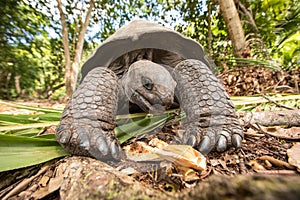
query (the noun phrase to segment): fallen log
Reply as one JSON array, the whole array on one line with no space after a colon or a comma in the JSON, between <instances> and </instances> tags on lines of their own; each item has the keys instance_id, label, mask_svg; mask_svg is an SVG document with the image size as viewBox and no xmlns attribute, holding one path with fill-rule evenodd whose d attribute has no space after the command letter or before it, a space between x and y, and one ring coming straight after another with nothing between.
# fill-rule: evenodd
<instances>
[{"instance_id":1,"label":"fallen log","mask_svg":"<svg viewBox=\"0 0 300 200\"><path fill-rule=\"evenodd\" d=\"M248 112L245 114L241 114L242 120L243 120L245 125L249 124L249 123L253 125L256 124L264 126L285 126L289 127L296 126L300 126L300 109L296 109L298 110L288 110L280 111L260 112Z\"/></svg>"}]
</instances>

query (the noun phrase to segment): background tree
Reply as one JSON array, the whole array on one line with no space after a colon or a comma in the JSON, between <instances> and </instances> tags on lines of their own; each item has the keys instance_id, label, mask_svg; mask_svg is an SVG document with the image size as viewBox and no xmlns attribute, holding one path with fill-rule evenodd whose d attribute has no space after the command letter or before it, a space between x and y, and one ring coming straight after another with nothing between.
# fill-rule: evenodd
<instances>
[{"instance_id":1,"label":"background tree","mask_svg":"<svg viewBox=\"0 0 300 200\"><path fill-rule=\"evenodd\" d=\"M223 66L224 60L230 65L249 65L249 62L239 63L233 47L233 41L227 30L226 22L223 18L220 2L212 0L164 0L100 1L58 0L50 3L44 0L7 0L1 2L0 41L0 92L1 98L13 98L21 96L28 96L48 98L52 95L52 99L60 91L60 95L64 95L64 82L68 85L69 96L74 89L80 65L91 53L96 46L126 22L136 18L143 18L159 22L176 30L196 40L204 46L219 68ZM252 66L261 61L268 61L269 65L281 65L286 69L299 69L299 39L300 5L299 0L294 1L290 0L285 1L271 0L252 1L246 0L234 0L245 36L246 45L251 46ZM88 11L90 7L90 16L88 25L84 24ZM62 21L60 16L65 16L64 35ZM58 1L61 5L58 10Z\"/></svg>"},{"instance_id":2,"label":"background tree","mask_svg":"<svg viewBox=\"0 0 300 200\"><path fill-rule=\"evenodd\" d=\"M84 38L91 16L92 11L95 6L95 2L96 1L92 0L87 3L87 10L84 14L83 8L84 10L84 5L80 5L78 7L79 2L76 2L74 8L70 7L71 8L65 7L71 9L79 9L79 14L75 23L75 34L78 38L74 38L75 42L74 47L74 55L72 60L71 58L70 51L69 38L68 34L69 34L67 22L65 14L63 10L63 6L61 0L57 0L58 8L60 15L62 28L63 44L64 48L65 64L65 79L66 93L69 98L72 95L75 89L78 76L79 67L83 50ZM83 19L82 14L86 17Z\"/></svg>"},{"instance_id":3,"label":"background tree","mask_svg":"<svg viewBox=\"0 0 300 200\"><path fill-rule=\"evenodd\" d=\"M249 54L244 33L240 19L235 5L234 0L219 0L218 3L219 3L222 15L226 24L227 30L233 46L234 54L237 58L241 58L245 56L247 54Z\"/></svg>"},{"instance_id":4,"label":"background tree","mask_svg":"<svg viewBox=\"0 0 300 200\"><path fill-rule=\"evenodd\" d=\"M40 13L34 9L20 1L12 0L0 1L0 12L1 17L0 24L0 96L3 98L9 98L16 97L23 94L32 92L36 83L35 80L38 79L40 72L38 56L42 57L41 54L45 45L43 39L46 33L42 27L47 24L47 20L42 13Z\"/></svg>"},{"instance_id":5,"label":"background tree","mask_svg":"<svg viewBox=\"0 0 300 200\"><path fill-rule=\"evenodd\" d=\"M251 27L249 23L245 23L244 29L248 34L252 32L256 38L260 38L265 44L266 48L272 59L276 61L282 65L285 69L292 68L299 68L299 60L300 54L299 47L300 37L299 39L300 31L299 29L300 25L300 1L298 0L293 1L291 0L282 1L274 0L266 0L262 1L256 1L250 2L246 1L242 1L246 8L251 11L253 18L259 30L255 32L252 25ZM262 47L260 40L256 40L257 41L256 45Z\"/></svg>"},{"instance_id":6,"label":"background tree","mask_svg":"<svg viewBox=\"0 0 300 200\"><path fill-rule=\"evenodd\" d=\"M52 27L58 36L62 38L64 50L65 74L65 83L67 96L70 97L75 89L78 76L79 67L81 62L82 54L84 51L85 43L91 42L95 39L102 40L110 35L118 28L126 22L135 17L145 18L150 17L154 18L160 14L159 10L157 9L158 3L150 1L142 1L138 0L132 1L97 1L92 0L90 1L62 1L58 0L56 5L51 4L46 1L38 1L32 0L29 2L39 10L47 9L53 25ZM55 17L58 15L60 16L60 21ZM93 29L97 29L96 33Z\"/></svg>"}]
</instances>

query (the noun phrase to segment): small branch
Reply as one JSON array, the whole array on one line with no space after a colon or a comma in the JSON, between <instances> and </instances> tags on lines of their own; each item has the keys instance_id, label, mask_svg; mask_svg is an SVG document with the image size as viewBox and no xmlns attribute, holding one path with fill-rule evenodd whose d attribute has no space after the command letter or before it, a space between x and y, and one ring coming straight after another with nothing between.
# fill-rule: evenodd
<instances>
[{"instance_id":1,"label":"small branch","mask_svg":"<svg viewBox=\"0 0 300 200\"><path fill-rule=\"evenodd\" d=\"M62 0L57 0L59 13L60 15L62 26L63 43L65 59L65 64L66 66L70 66L71 59L70 58L69 40L68 33L68 28L65 13L63 11L63 5L61 1ZM67 68L66 70L68 70ZM67 71L66 72L67 74Z\"/></svg>"},{"instance_id":2,"label":"small branch","mask_svg":"<svg viewBox=\"0 0 300 200\"><path fill-rule=\"evenodd\" d=\"M245 135L252 137L263 137L266 135L264 134L258 134L245 132Z\"/></svg>"},{"instance_id":3,"label":"small branch","mask_svg":"<svg viewBox=\"0 0 300 200\"><path fill-rule=\"evenodd\" d=\"M294 109L283 105L278 103L277 102L262 94L261 95L262 97L266 99L270 102L273 103L279 107L280 107L290 110L294 110Z\"/></svg>"},{"instance_id":4,"label":"small branch","mask_svg":"<svg viewBox=\"0 0 300 200\"><path fill-rule=\"evenodd\" d=\"M256 172L260 174L265 174L272 175L270 174L275 175L294 175L298 173L294 170L257 170Z\"/></svg>"},{"instance_id":5,"label":"small branch","mask_svg":"<svg viewBox=\"0 0 300 200\"><path fill-rule=\"evenodd\" d=\"M245 125L249 124L254 125L256 124L264 126L286 126L290 127L295 126L300 126L300 110L284 110L286 111L281 111L261 112L249 112L244 114L243 120Z\"/></svg>"},{"instance_id":6,"label":"small branch","mask_svg":"<svg viewBox=\"0 0 300 200\"><path fill-rule=\"evenodd\" d=\"M5 196L4 195L3 200L6 200L15 195L19 193L27 186L37 177L46 172L49 168L49 166L46 166L42 168L41 169L36 175L32 176L29 178L25 179L13 189Z\"/></svg>"},{"instance_id":7,"label":"small branch","mask_svg":"<svg viewBox=\"0 0 300 200\"><path fill-rule=\"evenodd\" d=\"M249 22L255 30L257 33L259 30L256 24L254 19L253 18L252 13L250 13L247 9L239 0L235 0L235 3L240 7L242 11L246 16L247 17Z\"/></svg>"},{"instance_id":8,"label":"small branch","mask_svg":"<svg viewBox=\"0 0 300 200\"><path fill-rule=\"evenodd\" d=\"M259 159L264 161L267 160L273 164L279 167L285 167L289 169L295 169L295 167L284 161L280 160L277 159L270 156L262 156L257 159Z\"/></svg>"}]
</instances>

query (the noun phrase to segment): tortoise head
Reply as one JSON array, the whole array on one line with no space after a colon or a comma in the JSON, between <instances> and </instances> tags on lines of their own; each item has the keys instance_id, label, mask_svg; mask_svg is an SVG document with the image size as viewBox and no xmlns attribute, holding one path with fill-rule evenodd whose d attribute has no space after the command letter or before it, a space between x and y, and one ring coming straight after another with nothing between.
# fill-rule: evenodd
<instances>
[{"instance_id":1,"label":"tortoise head","mask_svg":"<svg viewBox=\"0 0 300 200\"><path fill-rule=\"evenodd\" d=\"M134 63L130 66L128 71L122 79L122 84L124 88L126 95L131 102L137 105L146 112L154 114L159 114L163 112L170 107L173 103L176 83L171 75L164 67L160 65L147 60L141 60Z\"/></svg>"}]
</instances>

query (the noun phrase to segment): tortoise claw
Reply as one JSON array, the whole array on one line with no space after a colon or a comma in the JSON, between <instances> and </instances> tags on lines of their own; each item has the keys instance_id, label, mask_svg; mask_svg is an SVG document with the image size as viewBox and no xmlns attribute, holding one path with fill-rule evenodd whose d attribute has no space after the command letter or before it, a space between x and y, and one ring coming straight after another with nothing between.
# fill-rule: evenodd
<instances>
[{"instance_id":1,"label":"tortoise claw","mask_svg":"<svg viewBox=\"0 0 300 200\"><path fill-rule=\"evenodd\" d=\"M232 137L232 142L234 146L234 147L239 148L241 147L242 143L242 137L238 134L233 134Z\"/></svg>"},{"instance_id":2,"label":"tortoise claw","mask_svg":"<svg viewBox=\"0 0 300 200\"><path fill-rule=\"evenodd\" d=\"M101 157L104 157L108 155L109 151L107 143L104 137L101 136L97 138L96 143L96 145L95 143L97 149L100 153ZM95 155L98 155L96 152Z\"/></svg>"},{"instance_id":3,"label":"tortoise claw","mask_svg":"<svg viewBox=\"0 0 300 200\"><path fill-rule=\"evenodd\" d=\"M88 132L85 128L81 127L80 129L79 127L77 131L78 135L77 142L79 145L81 147L86 150L88 150L90 148L90 144Z\"/></svg>"},{"instance_id":4,"label":"tortoise claw","mask_svg":"<svg viewBox=\"0 0 300 200\"><path fill-rule=\"evenodd\" d=\"M202 154L206 155L207 154L212 150L211 145L212 147L211 142L211 141L209 137L208 136L204 136L199 145L199 150Z\"/></svg>"},{"instance_id":5,"label":"tortoise claw","mask_svg":"<svg viewBox=\"0 0 300 200\"><path fill-rule=\"evenodd\" d=\"M192 146L193 148L196 144L196 137L194 135L190 135L188 138L187 142L186 143L186 144Z\"/></svg>"},{"instance_id":6,"label":"tortoise claw","mask_svg":"<svg viewBox=\"0 0 300 200\"><path fill-rule=\"evenodd\" d=\"M193 147L195 147L196 144L197 146L197 140L196 136L198 135L198 131L193 128L189 129L191 128L187 128L187 129L184 134L183 137L182 143L185 144L189 145Z\"/></svg>"},{"instance_id":7,"label":"tortoise claw","mask_svg":"<svg viewBox=\"0 0 300 200\"><path fill-rule=\"evenodd\" d=\"M216 149L218 152L222 152L226 150L227 148L227 140L225 136L221 135L218 140L217 144Z\"/></svg>"},{"instance_id":8,"label":"tortoise claw","mask_svg":"<svg viewBox=\"0 0 300 200\"><path fill-rule=\"evenodd\" d=\"M120 147L116 141L113 141L111 144L111 154L115 161L116 160L120 160L122 157Z\"/></svg>"}]
</instances>

